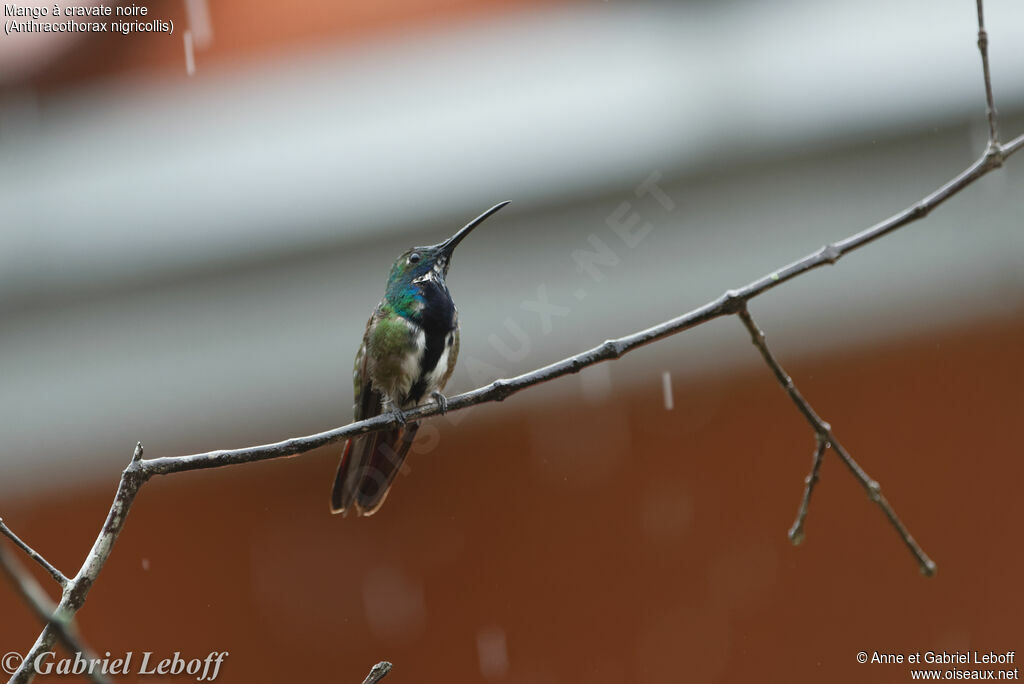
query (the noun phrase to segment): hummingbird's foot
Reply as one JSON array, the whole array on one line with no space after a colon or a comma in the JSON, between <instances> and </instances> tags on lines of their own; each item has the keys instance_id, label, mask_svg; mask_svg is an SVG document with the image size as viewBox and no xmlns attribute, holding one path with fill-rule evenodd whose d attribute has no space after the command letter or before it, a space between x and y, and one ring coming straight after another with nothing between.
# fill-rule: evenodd
<instances>
[{"instance_id":1,"label":"hummingbird's foot","mask_svg":"<svg viewBox=\"0 0 1024 684\"><path fill-rule=\"evenodd\" d=\"M398 422L402 427L406 426L407 420L405 415L403 411L393 404L390 409L392 415Z\"/></svg>"},{"instance_id":2,"label":"hummingbird's foot","mask_svg":"<svg viewBox=\"0 0 1024 684\"><path fill-rule=\"evenodd\" d=\"M446 397L439 391L432 392L432 398L436 401L439 407L441 415L447 414L448 408L448 401Z\"/></svg>"}]
</instances>

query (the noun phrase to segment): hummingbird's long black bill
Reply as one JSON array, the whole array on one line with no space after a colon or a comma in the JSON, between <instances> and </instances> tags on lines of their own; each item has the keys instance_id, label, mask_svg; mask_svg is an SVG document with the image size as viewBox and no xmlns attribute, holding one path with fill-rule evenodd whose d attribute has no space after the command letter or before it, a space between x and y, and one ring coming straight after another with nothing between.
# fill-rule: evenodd
<instances>
[{"instance_id":1,"label":"hummingbird's long black bill","mask_svg":"<svg viewBox=\"0 0 1024 684\"><path fill-rule=\"evenodd\" d=\"M440 244L439 248L445 255L450 256L458 244L474 229L489 217L510 203L510 201L504 201L492 207L470 222L447 240Z\"/></svg>"}]
</instances>

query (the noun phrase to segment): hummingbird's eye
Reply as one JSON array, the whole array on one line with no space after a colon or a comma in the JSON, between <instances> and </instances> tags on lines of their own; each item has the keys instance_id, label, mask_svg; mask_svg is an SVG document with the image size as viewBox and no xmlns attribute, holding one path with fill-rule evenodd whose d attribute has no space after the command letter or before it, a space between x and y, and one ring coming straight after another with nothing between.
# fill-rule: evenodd
<instances>
[{"instance_id":1,"label":"hummingbird's eye","mask_svg":"<svg viewBox=\"0 0 1024 684\"><path fill-rule=\"evenodd\" d=\"M415 264L419 262L421 258L419 254L414 252L408 258L408 262L411 264Z\"/></svg>"}]
</instances>

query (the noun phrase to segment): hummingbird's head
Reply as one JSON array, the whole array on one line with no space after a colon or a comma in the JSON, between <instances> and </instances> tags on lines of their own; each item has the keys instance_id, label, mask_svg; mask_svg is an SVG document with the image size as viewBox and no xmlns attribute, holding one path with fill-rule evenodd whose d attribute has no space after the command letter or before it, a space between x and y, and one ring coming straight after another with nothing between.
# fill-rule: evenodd
<instances>
[{"instance_id":1,"label":"hummingbird's head","mask_svg":"<svg viewBox=\"0 0 1024 684\"><path fill-rule=\"evenodd\" d=\"M413 290L420 289L432 282L443 286L455 247L475 228L487 218L510 203L506 201L496 205L473 220L444 242L434 245L414 247L401 254L393 264L388 281L389 295L394 288L405 292L394 292L400 296Z\"/></svg>"}]
</instances>

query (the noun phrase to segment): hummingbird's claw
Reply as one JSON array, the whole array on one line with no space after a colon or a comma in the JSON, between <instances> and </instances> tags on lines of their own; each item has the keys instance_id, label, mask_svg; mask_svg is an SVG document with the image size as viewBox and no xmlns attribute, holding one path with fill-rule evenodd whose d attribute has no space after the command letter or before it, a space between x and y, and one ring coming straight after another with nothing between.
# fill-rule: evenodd
<instances>
[{"instance_id":1,"label":"hummingbird's claw","mask_svg":"<svg viewBox=\"0 0 1024 684\"><path fill-rule=\"evenodd\" d=\"M446 397L439 391L435 390L431 395L433 399L437 402L441 415L447 414L448 409L448 401Z\"/></svg>"}]
</instances>

